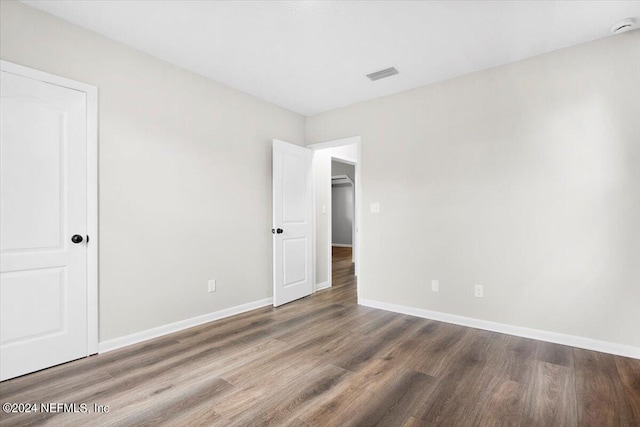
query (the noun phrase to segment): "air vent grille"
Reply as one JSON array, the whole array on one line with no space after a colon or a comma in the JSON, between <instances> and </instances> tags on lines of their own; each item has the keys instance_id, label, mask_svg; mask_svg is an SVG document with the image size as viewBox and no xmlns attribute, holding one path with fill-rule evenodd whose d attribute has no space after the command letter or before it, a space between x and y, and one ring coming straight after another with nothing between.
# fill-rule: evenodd
<instances>
[{"instance_id":1,"label":"air vent grille","mask_svg":"<svg viewBox=\"0 0 640 427\"><path fill-rule=\"evenodd\" d=\"M637 20L633 18L628 18L618 22L612 26L611 31L612 34L618 34L634 29L637 23Z\"/></svg>"},{"instance_id":2,"label":"air vent grille","mask_svg":"<svg viewBox=\"0 0 640 427\"><path fill-rule=\"evenodd\" d=\"M393 67L391 67L386 69L375 72L367 75L367 76L371 81L375 81L384 78L392 76L398 74L398 70Z\"/></svg>"}]
</instances>

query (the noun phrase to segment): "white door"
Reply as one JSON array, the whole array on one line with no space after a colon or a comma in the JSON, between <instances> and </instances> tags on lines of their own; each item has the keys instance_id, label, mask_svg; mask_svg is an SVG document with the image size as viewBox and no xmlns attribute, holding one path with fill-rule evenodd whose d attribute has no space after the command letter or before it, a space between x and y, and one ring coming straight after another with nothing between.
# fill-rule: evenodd
<instances>
[{"instance_id":1,"label":"white door","mask_svg":"<svg viewBox=\"0 0 640 427\"><path fill-rule=\"evenodd\" d=\"M0 195L0 379L4 380L88 355L87 250L87 97L83 92L2 71L0 82Z\"/></svg>"},{"instance_id":2,"label":"white door","mask_svg":"<svg viewBox=\"0 0 640 427\"><path fill-rule=\"evenodd\" d=\"M312 172L312 151L303 147L273 139L273 259L274 285L274 306L278 306L311 294L313 290L313 201Z\"/></svg>"}]
</instances>

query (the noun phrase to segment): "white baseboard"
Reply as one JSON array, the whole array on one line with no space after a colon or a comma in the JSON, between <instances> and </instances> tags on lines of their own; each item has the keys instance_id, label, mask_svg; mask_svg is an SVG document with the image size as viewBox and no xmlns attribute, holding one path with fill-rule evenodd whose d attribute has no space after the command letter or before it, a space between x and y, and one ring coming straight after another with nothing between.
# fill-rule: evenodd
<instances>
[{"instance_id":1,"label":"white baseboard","mask_svg":"<svg viewBox=\"0 0 640 427\"><path fill-rule=\"evenodd\" d=\"M332 246L335 247L351 247L354 245L350 244L344 244L332 243Z\"/></svg>"},{"instance_id":2,"label":"white baseboard","mask_svg":"<svg viewBox=\"0 0 640 427\"><path fill-rule=\"evenodd\" d=\"M369 307L424 318L480 329L511 335L543 341L627 357L640 359L640 348L628 345L620 344L588 338L540 330L505 324L435 311L393 304L367 299L358 299L358 304Z\"/></svg>"},{"instance_id":3,"label":"white baseboard","mask_svg":"<svg viewBox=\"0 0 640 427\"><path fill-rule=\"evenodd\" d=\"M273 304L273 297L264 299L236 306L210 313L161 326L125 336L105 341L99 343L98 348L98 353L104 353L172 333L213 321L239 314Z\"/></svg>"},{"instance_id":4,"label":"white baseboard","mask_svg":"<svg viewBox=\"0 0 640 427\"><path fill-rule=\"evenodd\" d=\"M316 284L315 290L317 291L331 287L331 285L330 281L326 281L321 283Z\"/></svg>"}]
</instances>

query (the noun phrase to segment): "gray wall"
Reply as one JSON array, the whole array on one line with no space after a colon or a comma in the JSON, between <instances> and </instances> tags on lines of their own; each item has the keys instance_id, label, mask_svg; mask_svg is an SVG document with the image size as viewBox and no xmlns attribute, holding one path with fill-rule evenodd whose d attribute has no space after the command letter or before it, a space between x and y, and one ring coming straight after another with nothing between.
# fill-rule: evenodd
<instances>
[{"instance_id":1,"label":"gray wall","mask_svg":"<svg viewBox=\"0 0 640 427\"><path fill-rule=\"evenodd\" d=\"M351 245L353 239L352 232L354 212L354 194L352 185L333 185L332 188L332 244Z\"/></svg>"},{"instance_id":2,"label":"gray wall","mask_svg":"<svg viewBox=\"0 0 640 427\"><path fill-rule=\"evenodd\" d=\"M347 175L355 184L355 167L354 165L332 160L331 165L331 170L332 176L341 175Z\"/></svg>"},{"instance_id":3,"label":"gray wall","mask_svg":"<svg viewBox=\"0 0 640 427\"><path fill-rule=\"evenodd\" d=\"M307 144L355 135L362 136L361 159L363 210L360 287L363 298L640 347L640 66L640 31L634 31L431 85L307 118ZM473 298L474 283L484 285L484 299ZM440 279L440 293L432 293L429 280ZM377 215L368 211L370 202L380 202L381 210Z\"/></svg>"},{"instance_id":4,"label":"gray wall","mask_svg":"<svg viewBox=\"0 0 640 427\"><path fill-rule=\"evenodd\" d=\"M332 185L332 217L331 221L332 227L332 244L352 245L353 236L352 232L354 212L354 191L352 185ZM346 175L355 183L355 166L350 164L332 160L331 163L331 176Z\"/></svg>"},{"instance_id":5,"label":"gray wall","mask_svg":"<svg viewBox=\"0 0 640 427\"><path fill-rule=\"evenodd\" d=\"M304 117L171 65L27 6L11 1L1 1L0 6L0 54L2 59L94 85L99 88L100 164L100 341L106 340L271 296L271 139L276 138L299 144L304 144ZM207 279L218 279L216 293L207 293Z\"/></svg>"}]
</instances>

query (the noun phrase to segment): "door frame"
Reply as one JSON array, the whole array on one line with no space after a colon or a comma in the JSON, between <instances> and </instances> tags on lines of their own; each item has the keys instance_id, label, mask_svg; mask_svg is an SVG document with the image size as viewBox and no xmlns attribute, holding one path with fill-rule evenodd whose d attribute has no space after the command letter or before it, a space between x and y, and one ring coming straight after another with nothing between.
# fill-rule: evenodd
<instances>
[{"instance_id":1,"label":"door frame","mask_svg":"<svg viewBox=\"0 0 640 427\"><path fill-rule=\"evenodd\" d=\"M352 251L352 262L356 263L356 258L355 249L357 245L356 242L355 203L355 188L356 186L354 181L346 175L338 175L338 177L346 177L353 190L353 204L354 210L353 215L354 221L352 224L352 245L351 243ZM331 175L332 186L331 187L331 196L329 201L329 205L331 209L331 215L329 215L329 228L331 228L331 242L330 246L333 247L333 212L332 208L333 200L333 179L337 176ZM332 164L334 161L340 163L354 166L354 174L357 162L346 160L342 158L331 156L331 160Z\"/></svg>"},{"instance_id":2,"label":"door frame","mask_svg":"<svg viewBox=\"0 0 640 427\"><path fill-rule=\"evenodd\" d=\"M98 210L98 87L79 82L0 59L0 70L6 72L39 81L86 93L87 134L87 234L90 238L87 245L87 356L98 352L99 327L98 318L98 298L99 268L98 249L99 245Z\"/></svg>"},{"instance_id":3,"label":"door frame","mask_svg":"<svg viewBox=\"0 0 640 427\"><path fill-rule=\"evenodd\" d=\"M355 194L355 207L354 226L355 236L354 243L355 275L358 276L357 285L358 300L360 298L361 280L360 281L361 261L361 237L362 233L360 229L361 219L361 156L361 136L351 136L307 145L306 147L314 151L330 148L352 145L356 145L355 182L354 190ZM332 271L331 218L328 223L328 276L329 286L332 286ZM314 241L317 242L317 213L316 198L314 194L313 202L314 204ZM331 179L326 183L329 196L331 195ZM329 197L327 211L331 213L331 197ZM314 267L317 260L315 243L314 245ZM314 287L317 291L317 281L314 274ZM338 159L342 162L349 163L343 159ZM317 265L313 270L317 270ZM314 189L316 187L314 182Z\"/></svg>"}]
</instances>

